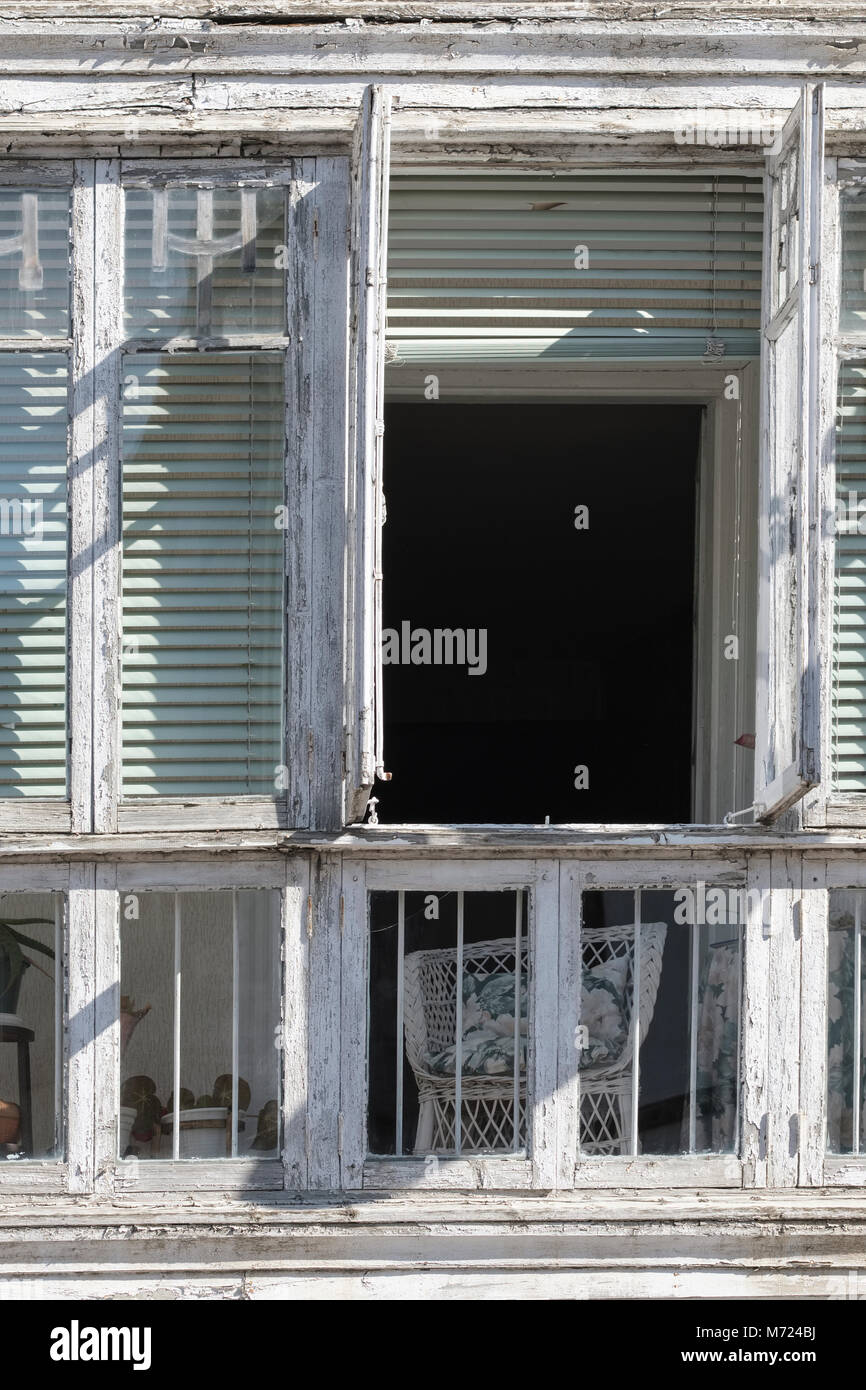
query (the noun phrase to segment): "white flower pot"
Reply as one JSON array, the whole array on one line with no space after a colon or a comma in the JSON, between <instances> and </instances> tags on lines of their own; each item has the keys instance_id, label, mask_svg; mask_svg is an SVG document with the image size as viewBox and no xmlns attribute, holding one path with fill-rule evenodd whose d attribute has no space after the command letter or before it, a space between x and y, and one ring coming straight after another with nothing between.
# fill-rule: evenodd
<instances>
[{"instance_id":1,"label":"white flower pot","mask_svg":"<svg viewBox=\"0 0 866 1390\"><path fill-rule=\"evenodd\" d=\"M179 1156L183 1158L213 1159L226 1157L226 1121L229 1113L227 1107L209 1107L183 1110L179 1111L180 1127ZM161 1119L164 1140L159 1157L170 1157L173 1125L173 1115L169 1112ZM239 1126L245 1121L245 1112L239 1112ZM196 1124L203 1121L209 1122L205 1125Z\"/></svg>"}]
</instances>

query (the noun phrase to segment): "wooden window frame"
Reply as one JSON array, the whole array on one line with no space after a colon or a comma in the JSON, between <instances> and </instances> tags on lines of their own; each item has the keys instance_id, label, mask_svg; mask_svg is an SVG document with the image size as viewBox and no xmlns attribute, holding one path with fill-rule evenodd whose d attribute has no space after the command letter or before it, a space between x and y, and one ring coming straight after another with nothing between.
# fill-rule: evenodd
<instances>
[{"instance_id":1,"label":"wooden window frame","mask_svg":"<svg viewBox=\"0 0 866 1390\"><path fill-rule=\"evenodd\" d=\"M28 1159L0 1162L0 1199L90 1191L93 1179L93 1118L97 1099L93 1061L94 998L93 992L96 964L96 943L94 929L94 864L0 863L0 893L52 892L62 895L61 957L54 966L62 972L61 1055L58 1062L61 1079L63 1153L58 1159Z\"/></svg>"},{"instance_id":2,"label":"wooden window frame","mask_svg":"<svg viewBox=\"0 0 866 1390\"><path fill-rule=\"evenodd\" d=\"M593 888L670 888L699 880L747 888L765 886L764 866L730 854L724 857L673 859L644 858L619 862L549 858L439 860L406 858L344 859L343 869L343 1022L355 1046L343 1056L340 1123L344 1186L376 1190L431 1189L574 1190L608 1188L735 1188L767 1185L768 1161L762 1146L768 1129L763 1108L767 1086L769 1005L778 993L769 988L771 938L753 909L744 930L745 979L740 1044L742 1048L740 1150L732 1155L607 1156L595 1158L578 1155L579 1104L573 1042L579 1021L579 990L569 987L579 969L581 893ZM371 891L497 891L521 889L529 892L530 1006L530 1050L527 1077L528 1143L526 1156L439 1157L434 1165L413 1156L379 1158L366 1153L367 1086L368 896Z\"/></svg>"},{"instance_id":3,"label":"wooden window frame","mask_svg":"<svg viewBox=\"0 0 866 1390\"><path fill-rule=\"evenodd\" d=\"M822 764L827 776L805 801L803 822L806 829L841 828L866 829L866 793L835 791L831 788L832 744L833 631L835 598L835 533L830 521L836 510L836 419L839 372L845 361L866 361L866 333L841 332L841 225L840 218L841 190L847 183L866 183L866 158L829 158L825 161L825 178L823 192L822 285L828 288L822 297L821 316L820 439L820 515L823 520L817 535L818 589L815 620L823 653L819 687Z\"/></svg>"},{"instance_id":4,"label":"wooden window frame","mask_svg":"<svg viewBox=\"0 0 866 1390\"><path fill-rule=\"evenodd\" d=\"M694 362L570 362L553 365L504 365L492 368L446 366L434 361L388 368L384 399L396 402L423 402L425 378L435 372L441 402L574 402L578 401L699 405L706 411L700 446L696 524L694 691L693 741L706 740L706 752L693 769L692 801L700 813L688 825L722 827L724 814L738 811L751 803L754 778L751 758L744 752L737 757L734 740L754 729L755 661L727 661L722 657L726 633L737 633L742 648L755 646L757 515L741 516L739 543L740 580L732 607L729 588L719 580L735 542L737 493L757 498L759 371L758 358L733 357L709 364ZM731 375L737 379L739 396L730 400L725 394ZM719 813L714 820L707 812L714 805ZM624 827L609 822L611 832Z\"/></svg>"}]
</instances>

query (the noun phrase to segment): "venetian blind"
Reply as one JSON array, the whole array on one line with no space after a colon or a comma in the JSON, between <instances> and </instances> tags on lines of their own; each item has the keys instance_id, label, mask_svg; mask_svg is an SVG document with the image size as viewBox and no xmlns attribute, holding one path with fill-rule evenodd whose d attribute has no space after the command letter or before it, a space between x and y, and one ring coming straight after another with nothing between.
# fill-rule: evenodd
<instances>
[{"instance_id":1,"label":"venetian blind","mask_svg":"<svg viewBox=\"0 0 866 1390\"><path fill-rule=\"evenodd\" d=\"M714 355L757 356L759 349L762 213L762 180L730 174L641 174L525 175L495 173L487 175L399 174L391 182L388 277L388 349L398 361L439 360L444 362L551 361L585 358L702 358L709 348Z\"/></svg>"},{"instance_id":2,"label":"venetian blind","mask_svg":"<svg viewBox=\"0 0 866 1390\"><path fill-rule=\"evenodd\" d=\"M66 699L67 477L67 365L64 353L0 353L0 797L66 797L67 783Z\"/></svg>"},{"instance_id":3,"label":"venetian blind","mask_svg":"<svg viewBox=\"0 0 866 1390\"><path fill-rule=\"evenodd\" d=\"M866 366L850 361L840 368L838 422L836 436L836 488L833 671L831 711L831 744L834 787L841 791L866 791Z\"/></svg>"},{"instance_id":4,"label":"venetian blind","mask_svg":"<svg viewBox=\"0 0 866 1390\"><path fill-rule=\"evenodd\" d=\"M284 362L279 352L131 354L124 361L123 500L123 789L125 796L274 795L283 758L283 708L284 534L278 509L283 504L284 416Z\"/></svg>"}]
</instances>

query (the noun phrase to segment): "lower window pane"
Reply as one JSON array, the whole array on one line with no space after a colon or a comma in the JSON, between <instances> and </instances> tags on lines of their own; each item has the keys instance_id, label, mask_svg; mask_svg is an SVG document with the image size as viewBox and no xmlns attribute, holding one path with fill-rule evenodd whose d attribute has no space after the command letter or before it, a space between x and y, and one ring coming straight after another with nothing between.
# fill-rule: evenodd
<instances>
[{"instance_id":1,"label":"lower window pane","mask_svg":"<svg viewBox=\"0 0 866 1390\"><path fill-rule=\"evenodd\" d=\"M62 963L61 959L62 897L59 893L14 893L0 896L0 1127L0 1159L57 1158L62 1156L61 1078L59 1041L62 1030Z\"/></svg>"},{"instance_id":2,"label":"lower window pane","mask_svg":"<svg viewBox=\"0 0 866 1390\"><path fill-rule=\"evenodd\" d=\"M272 890L220 890L208 891L126 893L121 896L121 1088L118 1143L120 1156L141 1159L215 1159L229 1157L278 1157L280 1144L280 893Z\"/></svg>"},{"instance_id":3,"label":"lower window pane","mask_svg":"<svg viewBox=\"0 0 866 1390\"><path fill-rule=\"evenodd\" d=\"M526 892L374 892L370 904L369 1147L372 1154L445 1155L515 1152L526 1146L526 1095L529 987Z\"/></svg>"},{"instance_id":4,"label":"lower window pane","mask_svg":"<svg viewBox=\"0 0 866 1390\"><path fill-rule=\"evenodd\" d=\"M864 1124L866 1120L866 1045L864 1041L863 1008L866 985L866 953L863 948L863 925L866 920L866 895L863 891L833 890L829 895L827 1088L827 1148L832 1153L860 1153L866 1151Z\"/></svg>"},{"instance_id":5,"label":"lower window pane","mask_svg":"<svg viewBox=\"0 0 866 1390\"><path fill-rule=\"evenodd\" d=\"M585 1156L735 1152L737 1146L741 956L741 933L747 905L745 890L696 883L676 890L590 891L583 895L581 1008L578 1035L580 1094L580 1150Z\"/></svg>"}]
</instances>

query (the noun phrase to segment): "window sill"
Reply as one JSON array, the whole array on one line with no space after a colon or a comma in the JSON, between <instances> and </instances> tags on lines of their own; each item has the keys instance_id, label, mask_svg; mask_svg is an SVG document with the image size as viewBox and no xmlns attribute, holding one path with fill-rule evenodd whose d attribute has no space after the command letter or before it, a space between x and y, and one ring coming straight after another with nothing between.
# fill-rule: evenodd
<instances>
[{"instance_id":1,"label":"window sill","mask_svg":"<svg viewBox=\"0 0 866 1390\"><path fill-rule=\"evenodd\" d=\"M523 1154L464 1158L439 1157L415 1158L382 1157L369 1159L364 1163L363 1189L387 1191L415 1188L427 1190L456 1190L471 1191L479 1189L502 1190L531 1189L534 1165Z\"/></svg>"},{"instance_id":2,"label":"window sill","mask_svg":"<svg viewBox=\"0 0 866 1390\"><path fill-rule=\"evenodd\" d=\"M114 1188L117 1193L168 1193L189 1190L243 1193L250 1191L280 1192L285 1187L282 1163L278 1158L265 1159L227 1158L213 1160L131 1159L117 1160L114 1169Z\"/></svg>"}]
</instances>

